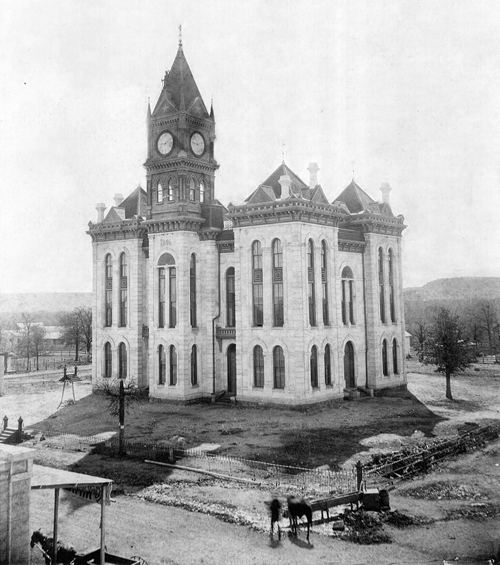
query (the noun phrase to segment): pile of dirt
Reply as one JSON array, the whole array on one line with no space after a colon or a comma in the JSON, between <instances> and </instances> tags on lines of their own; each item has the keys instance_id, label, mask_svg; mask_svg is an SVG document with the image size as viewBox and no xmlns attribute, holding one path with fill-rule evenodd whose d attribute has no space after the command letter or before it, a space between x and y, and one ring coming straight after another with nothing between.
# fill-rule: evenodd
<instances>
[{"instance_id":1,"label":"pile of dirt","mask_svg":"<svg viewBox=\"0 0 500 565\"><path fill-rule=\"evenodd\" d=\"M392 543L392 538L383 530L383 522L377 513L363 511L363 510L353 512L346 510L342 517L345 525L345 530L338 533L334 532L335 536L343 540L364 545L387 543Z\"/></svg>"},{"instance_id":2,"label":"pile of dirt","mask_svg":"<svg viewBox=\"0 0 500 565\"><path fill-rule=\"evenodd\" d=\"M433 519L422 516L411 516L396 510L381 514L381 519L383 522L401 529L411 526L417 526L432 523Z\"/></svg>"},{"instance_id":3,"label":"pile of dirt","mask_svg":"<svg viewBox=\"0 0 500 565\"><path fill-rule=\"evenodd\" d=\"M494 517L500 514L500 506L488 503L477 503L467 506L463 506L446 511L445 518L447 520L465 519L474 520L486 520Z\"/></svg>"},{"instance_id":4,"label":"pile of dirt","mask_svg":"<svg viewBox=\"0 0 500 565\"><path fill-rule=\"evenodd\" d=\"M484 497L483 493L479 492L468 485L458 484L448 481L436 481L422 485L403 489L398 493L403 496L431 500L477 500Z\"/></svg>"}]
</instances>

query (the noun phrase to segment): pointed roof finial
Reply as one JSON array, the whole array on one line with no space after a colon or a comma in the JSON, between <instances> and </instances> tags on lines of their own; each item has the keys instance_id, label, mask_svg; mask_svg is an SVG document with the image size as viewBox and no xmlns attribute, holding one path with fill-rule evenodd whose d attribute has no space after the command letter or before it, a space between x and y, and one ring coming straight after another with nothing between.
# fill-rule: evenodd
<instances>
[{"instance_id":1,"label":"pointed roof finial","mask_svg":"<svg viewBox=\"0 0 500 565\"><path fill-rule=\"evenodd\" d=\"M353 160L351 161L352 173L352 182L356 181L355 180L355 161Z\"/></svg>"},{"instance_id":2,"label":"pointed roof finial","mask_svg":"<svg viewBox=\"0 0 500 565\"><path fill-rule=\"evenodd\" d=\"M178 44L181 49L182 47L182 25L181 23L178 27L179 31L179 39Z\"/></svg>"},{"instance_id":3,"label":"pointed roof finial","mask_svg":"<svg viewBox=\"0 0 500 565\"><path fill-rule=\"evenodd\" d=\"M281 149L282 157L282 162L284 165L285 161L286 149L286 145L284 141L282 143L282 151Z\"/></svg>"}]
</instances>

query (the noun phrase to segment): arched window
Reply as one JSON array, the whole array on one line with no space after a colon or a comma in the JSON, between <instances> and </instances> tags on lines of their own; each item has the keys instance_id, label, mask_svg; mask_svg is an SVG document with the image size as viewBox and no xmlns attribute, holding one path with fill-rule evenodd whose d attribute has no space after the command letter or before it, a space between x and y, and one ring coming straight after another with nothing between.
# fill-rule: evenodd
<instances>
[{"instance_id":1,"label":"arched window","mask_svg":"<svg viewBox=\"0 0 500 565\"><path fill-rule=\"evenodd\" d=\"M159 182L158 181L157 188L157 202L162 204L164 195L163 194L163 188L161 183Z\"/></svg>"},{"instance_id":2,"label":"arched window","mask_svg":"<svg viewBox=\"0 0 500 565\"><path fill-rule=\"evenodd\" d=\"M123 327L127 325L128 303L128 271L127 258L125 252L122 252L120 256L120 301L119 324L120 327Z\"/></svg>"},{"instance_id":3,"label":"arched window","mask_svg":"<svg viewBox=\"0 0 500 565\"><path fill-rule=\"evenodd\" d=\"M264 360L262 346L256 345L253 351L254 387L260 388L264 387Z\"/></svg>"},{"instance_id":4,"label":"arched window","mask_svg":"<svg viewBox=\"0 0 500 565\"><path fill-rule=\"evenodd\" d=\"M175 347L176 346L170 345L169 350L169 385L174 386L177 384L177 355Z\"/></svg>"},{"instance_id":5,"label":"arched window","mask_svg":"<svg viewBox=\"0 0 500 565\"><path fill-rule=\"evenodd\" d=\"M272 245L273 269L272 275L273 283L273 325L279 327L284 326L284 312L283 289L283 258L281 242L279 239L274 239Z\"/></svg>"},{"instance_id":6,"label":"arched window","mask_svg":"<svg viewBox=\"0 0 500 565\"><path fill-rule=\"evenodd\" d=\"M234 267L229 267L226 272L226 327L235 327L235 271Z\"/></svg>"},{"instance_id":7,"label":"arched window","mask_svg":"<svg viewBox=\"0 0 500 565\"><path fill-rule=\"evenodd\" d=\"M380 310L380 319L382 323L386 323L385 306L385 296L384 273L384 257L382 248L379 248L378 255L378 264L379 286Z\"/></svg>"},{"instance_id":8,"label":"arched window","mask_svg":"<svg viewBox=\"0 0 500 565\"><path fill-rule=\"evenodd\" d=\"M321 245L321 279L323 300L322 302L323 320L323 324L328 327L329 324L329 312L328 289L328 261L327 246L325 240L322 240Z\"/></svg>"},{"instance_id":9,"label":"arched window","mask_svg":"<svg viewBox=\"0 0 500 565\"><path fill-rule=\"evenodd\" d=\"M205 201L205 186L203 182L200 182L199 186L200 202L200 203L204 203Z\"/></svg>"},{"instance_id":10,"label":"arched window","mask_svg":"<svg viewBox=\"0 0 500 565\"><path fill-rule=\"evenodd\" d=\"M197 346L193 344L191 351L191 382L192 386L196 386L198 383L198 371L197 366L198 368L197 359Z\"/></svg>"},{"instance_id":11,"label":"arched window","mask_svg":"<svg viewBox=\"0 0 500 565\"><path fill-rule=\"evenodd\" d=\"M168 296L168 327L173 328L176 326L176 270L174 258L168 253L164 253L160 258L158 262L158 301L159 309L158 324L160 328L165 327L165 303Z\"/></svg>"},{"instance_id":12,"label":"arched window","mask_svg":"<svg viewBox=\"0 0 500 565\"><path fill-rule=\"evenodd\" d=\"M260 241L254 241L252 245L252 286L253 308L253 326L263 326L263 279L262 256L262 249Z\"/></svg>"},{"instance_id":13,"label":"arched window","mask_svg":"<svg viewBox=\"0 0 500 565\"><path fill-rule=\"evenodd\" d=\"M342 308L342 320L344 325L353 324L355 323L354 312L354 286L353 273L350 267L345 267L342 271L341 278Z\"/></svg>"},{"instance_id":14,"label":"arched window","mask_svg":"<svg viewBox=\"0 0 500 565\"><path fill-rule=\"evenodd\" d=\"M193 328L197 327L197 304L196 281L196 255L193 253L190 260L190 323Z\"/></svg>"},{"instance_id":15,"label":"arched window","mask_svg":"<svg viewBox=\"0 0 500 565\"><path fill-rule=\"evenodd\" d=\"M172 179L169 179L168 184L168 201L170 202L174 201L174 192L173 183Z\"/></svg>"},{"instance_id":16,"label":"arched window","mask_svg":"<svg viewBox=\"0 0 500 565\"><path fill-rule=\"evenodd\" d=\"M112 280L113 276L112 271L112 259L110 254L107 254L105 258L105 327L111 327L112 323L112 286L113 288Z\"/></svg>"},{"instance_id":17,"label":"arched window","mask_svg":"<svg viewBox=\"0 0 500 565\"><path fill-rule=\"evenodd\" d=\"M382 345L382 365L383 373L384 377L389 375L388 368L388 361L387 340L384 339Z\"/></svg>"},{"instance_id":18,"label":"arched window","mask_svg":"<svg viewBox=\"0 0 500 565\"><path fill-rule=\"evenodd\" d=\"M121 342L118 348L118 357L119 375L118 375L120 379L127 379L127 351L125 343Z\"/></svg>"},{"instance_id":19,"label":"arched window","mask_svg":"<svg viewBox=\"0 0 500 565\"><path fill-rule=\"evenodd\" d=\"M392 344L392 348L393 366L393 372L395 375L399 374L398 361L398 346L397 341L394 337Z\"/></svg>"},{"instance_id":20,"label":"arched window","mask_svg":"<svg viewBox=\"0 0 500 565\"><path fill-rule=\"evenodd\" d=\"M395 292L394 269L394 255L392 249L389 249L389 290L390 310L391 322L396 324Z\"/></svg>"},{"instance_id":21,"label":"arched window","mask_svg":"<svg viewBox=\"0 0 500 565\"><path fill-rule=\"evenodd\" d=\"M329 344L325 345L324 358L324 370L325 382L326 386L331 386L332 382L331 359L331 348Z\"/></svg>"},{"instance_id":22,"label":"arched window","mask_svg":"<svg viewBox=\"0 0 500 565\"><path fill-rule=\"evenodd\" d=\"M111 378L112 374L112 359L111 344L107 341L104 346L104 377L107 378Z\"/></svg>"},{"instance_id":23,"label":"arched window","mask_svg":"<svg viewBox=\"0 0 500 565\"><path fill-rule=\"evenodd\" d=\"M283 349L279 346L275 346L273 350L273 387L277 389L285 389L285 363Z\"/></svg>"},{"instance_id":24,"label":"arched window","mask_svg":"<svg viewBox=\"0 0 500 565\"><path fill-rule=\"evenodd\" d=\"M165 349L163 345L159 345L158 350L158 384L164 385L166 381L166 354Z\"/></svg>"},{"instance_id":25,"label":"arched window","mask_svg":"<svg viewBox=\"0 0 500 565\"><path fill-rule=\"evenodd\" d=\"M318 365L317 352L317 348L314 344L311 349L310 360L310 372L311 384L312 388L318 388Z\"/></svg>"},{"instance_id":26,"label":"arched window","mask_svg":"<svg viewBox=\"0 0 500 565\"><path fill-rule=\"evenodd\" d=\"M307 274L308 278L308 293L309 315L309 322L311 326L316 326L316 315L315 292L315 285L314 262L314 244L311 238L308 242L307 262L307 266L308 270Z\"/></svg>"},{"instance_id":27,"label":"arched window","mask_svg":"<svg viewBox=\"0 0 500 565\"><path fill-rule=\"evenodd\" d=\"M195 186L195 182L193 178L190 178L189 183L189 200L192 202L194 202L196 198L195 197L195 191L196 193Z\"/></svg>"}]
</instances>

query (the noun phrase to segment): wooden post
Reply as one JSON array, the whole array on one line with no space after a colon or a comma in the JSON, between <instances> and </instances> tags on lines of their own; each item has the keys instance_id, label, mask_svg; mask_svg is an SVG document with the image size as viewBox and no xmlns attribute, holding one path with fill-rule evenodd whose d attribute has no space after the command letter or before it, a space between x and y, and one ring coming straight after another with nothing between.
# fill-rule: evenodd
<instances>
[{"instance_id":1,"label":"wooden post","mask_svg":"<svg viewBox=\"0 0 500 565\"><path fill-rule=\"evenodd\" d=\"M101 529L100 544L100 565L105 565L105 504L108 492L108 485L104 484L101 488L101 521L100 525Z\"/></svg>"},{"instance_id":2,"label":"wooden post","mask_svg":"<svg viewBox=\"0 0 500 565\"><path fill-rule=\"evenodd\" d=\"M363 478L363 467L360 461L358 460L356 464L356 472L357 488L358 492L360 492Z\"/></svg>"},{"instance_id":3,"label":"wooden post","mask_svg":"<svg viewBox=\"0 0 500 565\"><path fill-rule=\"evenodd\" d=\"M4 430L7 429L8 425L8 419L7 415L4 415L3 420L3 428Z\"/></svg>"},{"instance_id":4,"label":"wooden post","mask_svg":"<svg viewBox=\"0 0 500 565\"><path fill-rule=\"evenodd\" d=\"M22 417L19 417L18 422L18 432L17 430L18 440L17 438L18 443L21 443L22 441L22 437L23 421Z\"/></svg>"},{"instance_id":5,"label":"wooden post","mask_svg":"<svg viewBox=\"0 0 500 565\"><path fill-rule=\"evenodd\" d=\"M55 488L54 495L54 511L53 534L53 542L52 561L55 565L57 563L56 559L57 555L57 550L58 528L58 519L59 497L59 488Z\"/></svg>"}]
</instances>

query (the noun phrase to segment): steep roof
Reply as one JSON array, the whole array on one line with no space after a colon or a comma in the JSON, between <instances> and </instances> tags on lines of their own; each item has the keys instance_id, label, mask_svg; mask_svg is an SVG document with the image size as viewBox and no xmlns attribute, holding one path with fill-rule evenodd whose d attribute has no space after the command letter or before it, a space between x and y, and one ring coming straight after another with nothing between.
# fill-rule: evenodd
<instances>
[{"instance_id":1,"label":"steep roof","mask_svg":"<svg viewBox=\"0 0 500 565\"><path fill-rule=\"evenodd\" d=\"M119 207L125 209L125 218L127 219L131 218L136 215L145 215L145 211L147 204L147 194L145 190L139 185L136 189L129 194L121 203ZM140 198L139 207L138 204L138 199Z\"/></svg>"},{"instance_id":2,"label":"steep roof","mask_svg":"<svg viewBox=\"0 0 500 565\"><path fill-rule=\"evenodd\" d=\"M282 190L279 180L281 176L289 175L291 182L291 189L294 194L302 196L304 192L308 191L308 187L283 161L272 174L263 182L257 188L244 202L251 204L255 203L272 201L278 198L286 199L290 196L287 194L281 194Z\"/></svg>"},{"instance_id":3,"label":"steep roof","mask_svg":"<svg viewBox=\"0 0 500 565\"><path fill-rule=\"evenodd\" d=\"M351 213L356 213L367 209L369 205L376 202L362 189L353 180L341 193L334 201L335 202L339 201L344 203Z\"/></svg>"},{"instance_id":4,"label":"steep roof","mask_svg":"<svg viewBox=\"0 0 500 565\"><path fill-rule=\"evenodd\" d=\"M154 116L179 111L186 111L193 115L206 118L210 117L208 113L186 59L181 45L180 44L170 71L165 76L163 88L152 115Z\"/></svg>"}]
</instances>

